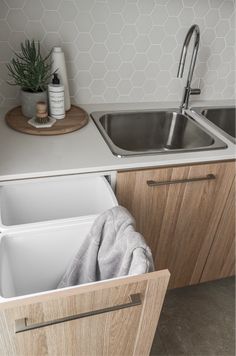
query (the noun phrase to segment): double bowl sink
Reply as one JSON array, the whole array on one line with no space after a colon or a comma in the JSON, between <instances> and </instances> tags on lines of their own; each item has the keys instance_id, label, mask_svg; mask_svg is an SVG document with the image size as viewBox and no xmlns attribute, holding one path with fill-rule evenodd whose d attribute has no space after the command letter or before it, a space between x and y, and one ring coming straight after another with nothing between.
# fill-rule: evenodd
<instances>
[{"instance_id":1,"label":"double bowl sink","mask_svg":"<svg viewBox=\"0 0 236 356\"><path fill-rule=\"evenodd\" d=\"M186 113L181 113L172 109L163 110L136 112L95 112L91 114L94 121L113 154L119 157L161 153L170 153L196 151L227 148L226 144L206 128L198 123L193 117ZM235 135L235 108L226 109L219 111L207 108L195 109L203 117L204 113L212 121L214 125L220 126L222 131L230 126L229 134ZM217 120L215 118L219 116L222 117ZM232 121L231 126L227 121Z\"/></svg>"}]
</instances>

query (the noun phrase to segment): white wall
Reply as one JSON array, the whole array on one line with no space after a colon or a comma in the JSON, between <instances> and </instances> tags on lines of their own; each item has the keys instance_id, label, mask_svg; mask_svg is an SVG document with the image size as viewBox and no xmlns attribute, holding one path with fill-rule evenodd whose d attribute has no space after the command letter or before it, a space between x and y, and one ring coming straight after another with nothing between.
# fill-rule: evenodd
<instances>
[{"instance_id":1,"label":"white wall","mask_svg":"<svg viewBox=\"0 0 236 356\"><path fill-rule=\"evenodd\" d=\"M12 50L19 50L19 43L27 37L31 39L40 40L45 51L56 45L62 45L66 54L71 96L76 103L157 101L180 100L184 81L176 78L177 67L182 45L186 32L190 25L196 23L200 26L201 34L200 49L193 83L200 86L202 90L201 99L230 99L234 98L235 73L235 1L229 0L89 0L0 0L0 104L16 103L19 90L6 84L7 74L5 63L13 56Z\"/></svg>"}]
</instances>

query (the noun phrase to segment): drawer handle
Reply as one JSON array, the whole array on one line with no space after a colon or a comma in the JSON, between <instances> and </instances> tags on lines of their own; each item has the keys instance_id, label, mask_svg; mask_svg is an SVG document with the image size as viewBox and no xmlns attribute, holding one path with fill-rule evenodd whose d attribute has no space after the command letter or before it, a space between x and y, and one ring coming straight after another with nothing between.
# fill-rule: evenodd
<instances>
[{"instance_id":1,"label":"drawer handle","mask_svg":"<svg viewBox=\"0 0 236 356\"><path fill-rule=\"evenodd\" d=\"M124 309L140 305L142 304L141 299L141 294L133 294L129 296L131 301L128 303L123 304L110 307L82 313L54 320L28 325L27 323L28 319L26 318L19 319L15 321L15 333L19 333L44 327L53 325L70 321L83 318L101 314L106 313L112 312L117 310Z\"/></svg>"},{"instance_id":2,"label":"drawer handle","mask_svg":"<svg viewBox=\"0 0 236 356\"><path fill-rule=\"evenodd\" d=\"M183 183L187 183L201 181L208 180L212 180L216 179L216 176L213 174L208 174L207 176L201 177L192 178L172 180L166 181L161 181L147 180L147 182L146 182L148 186L152 187L166 185L176 184Z\"/></svg>"}]
</instances>

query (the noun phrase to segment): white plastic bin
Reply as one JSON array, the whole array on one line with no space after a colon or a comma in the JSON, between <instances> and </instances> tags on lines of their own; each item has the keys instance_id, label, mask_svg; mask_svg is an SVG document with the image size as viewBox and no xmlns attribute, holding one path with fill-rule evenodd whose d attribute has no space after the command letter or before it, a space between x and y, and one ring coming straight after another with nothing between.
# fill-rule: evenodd
<instances>
[{"instance_id":1,"label":"white plastic bin","mask_svg":"<svg viewBox=\"0 0 236 356\"><path fill-rule=\"evenodd\" d=\"M4 227L11 227L25 224L29 224L62 219L76 218L83 216L95 216L117 204L116 198L110 186L105 177L97 176L87 177L71 177L63 179L32 182L21 182L0 187L0 224Z\"/></svg>"},{"instance_id":2,"label":"white plastic bin","mask_svg":"<svg viewBox=\"0 0 236 356\"><path fill-rule=\"evenodd\" d=\"M33 229L11 232L4 234L0 239L0 298L9 298L52 290L56 288L68 265L77 252L82 243L86 237L95 219L91 217L89 218L82 218L76 222L66 224L58 226L50 226Z\"/></svg>"}]
</instances>

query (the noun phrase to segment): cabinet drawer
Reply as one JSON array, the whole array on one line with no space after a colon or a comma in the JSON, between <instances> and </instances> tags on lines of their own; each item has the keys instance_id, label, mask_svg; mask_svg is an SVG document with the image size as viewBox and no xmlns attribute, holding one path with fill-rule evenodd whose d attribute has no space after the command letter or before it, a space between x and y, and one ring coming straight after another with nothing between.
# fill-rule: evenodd
<instances>
[{"instance_id":1,"label":"cabinet drawer","mask_svg":"<svg viewBox=\"0 0 236 356\"><path fill-rule=\"evenodd\" d=\"M0 355L19 356L52 356L79 355L86 356L149 355L170 275L167 270L135 276L130 276L61 289L56 288L69 263L85 239L97 215L118 204L113 192L104 177L79 177L62 180L53 180L12 184L0 187L0 216L1 222L0 247Z\"/></svg>"},{"instance_id":2,"label":"cabinet drawer","mask_svg":"<svg viewBox=\"0 0 236 356\"><path fill-rule=\"evenodd\" d=\"M71 355L97 356L138 355L149 355L169 279L169 271L162 271L134 276L130 276L60 289L55 289L69 262L85 239L94 220L93 217L81 217L80 220L57 225L32 226L24 229L12 229L2 235L0 241L0 354L12 356Z\"/></svg>"},{"instance_id":3,"label":"cabinet drawer","mask_svg":"<svg viewBox=\"0 0 236 356\"><path fill-rule=\"evenodd\" d=\"M149 355L152 342L159 317L169 278L169 271L160 271L137 276L133 276L95 283L56 291L56 292L39 296L34 296L4 303L0 303L0 354L15 356L68 355L100 356L123 355Z\"/></svg>"},{"instance_id":4,"label":"cabinet drawer","mask_svg":"<svg viewBox=\"0 0 236 356\"><path fill-rule=\"evenodd\" d=\"M23 181L18 183L11 184L0 187L0 223L3 228L7 228L49 221L61 220L86 216L95 216L112 207L118 204L113 192L109 184L105 178L100 176L92 177L69 177L57 179L46 179L34 182Z\"/></svg>"}]
</instances>

